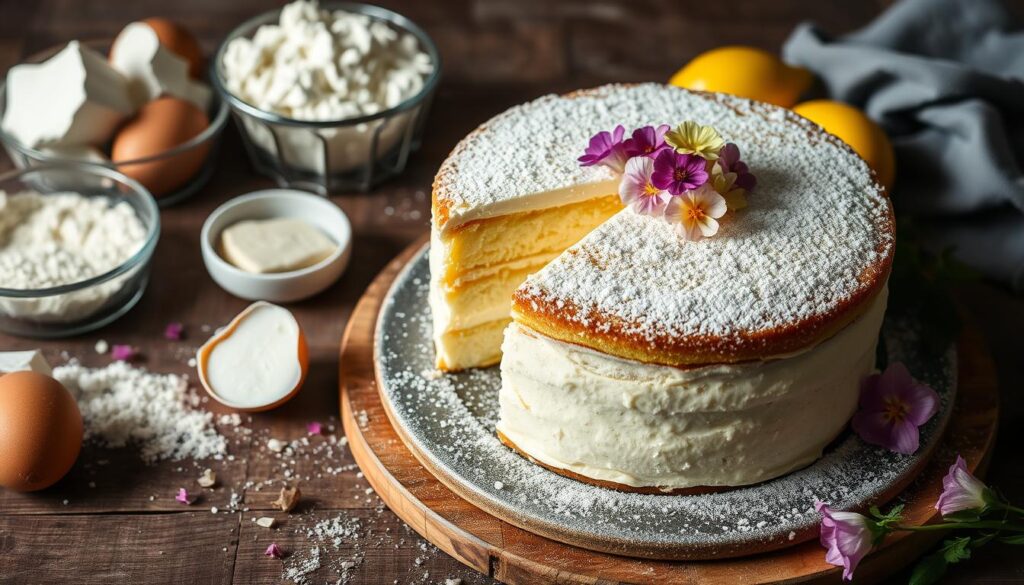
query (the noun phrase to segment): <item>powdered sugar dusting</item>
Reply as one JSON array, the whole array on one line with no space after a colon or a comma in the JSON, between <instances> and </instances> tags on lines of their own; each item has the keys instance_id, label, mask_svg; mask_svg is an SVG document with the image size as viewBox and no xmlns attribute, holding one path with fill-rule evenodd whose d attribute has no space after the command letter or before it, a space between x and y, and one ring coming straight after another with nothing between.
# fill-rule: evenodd
<instances>
[{"instance_id":1,"label":"powdered sugar dusting","mask_svg":"<svg viewBox=\"0 0 1024 585\"><path fill-rule=\"evenodd\" d=\"M427 303L429 270L424 253L399 277L385 304L376 344L384 397L416 446L449 475L462 493L473 493L481 503L507 517L520 517L534 525L565 528L604 542L612 553L620 546L641 544L651 550L704 557L734 554L751 546L784 547L816 537L819 517L813 510L814 499L826 500L839 509L851 509L872 501L917 465L920 456L902 456L869 446L850 434L841 439L823 458L807 468L763 484L721 493L693 496L644 495L612 491L559 476L525 460L501 444L495 436L500 380L497 368L467 371L450 376L432 371L431 324ZM890 360L903 360L919 379L935 388L942 398L942 411L921 430L924 447L939 439L954 398L955 365L953 351L936 359L923 356L912 325L888 322L883 330Z\"/></svg>"},{"instance_id":2,"label":"powdered sugar dusting","mask_svg":"<svg viewBox=\"0 0 1024 585\"><path fill-rule=\"evenodd\" d=\"M570 317L585 326L644 340L653 346L657 340L702 337L726 350L742 335L751 336L781 327L800 328L804 322L829 314L853 296L874 287L879 276L870 270L887 267L893 246L890 204L865 163L845 144L789 110L730 96L692 92L658 84L610 85L564 97L548 96L506 111L463 140L439 171L434 195L447 205L450 216L532 194L610 178L610 171L601 167L580 167L576 161L592 134L622 124L628 129L648 124L677 123L687 119L714 126L726 140L737 143L758 180L757 190L748 197L750 208L727 214L716 237L691 243L674 234L666 221L623 211L530 279L520 293L523 298L571 308Z\"/></svg>"}]
</instances>

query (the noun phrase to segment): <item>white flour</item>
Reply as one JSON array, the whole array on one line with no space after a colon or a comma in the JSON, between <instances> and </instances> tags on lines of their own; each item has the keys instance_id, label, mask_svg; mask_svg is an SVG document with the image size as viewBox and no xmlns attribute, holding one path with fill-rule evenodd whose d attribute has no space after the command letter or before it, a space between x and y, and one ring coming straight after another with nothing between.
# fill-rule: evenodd
<instances>
[{"instance_id":1,"label":"white flour","mask_svg":"<svg viewBox=\"0 0 1024 585\"><path fill-rule=\"evenodd\" d=\"M86 197L76 193L61 193L44 195L32 190L10 195L0 190L0 287L16 289L40 289L75 283L104 273L117 267L137 252L145 242L146 230L130 204L122 202L112 205L109 199L102 197ZM94 287L58 296L30 299L7 299L0 301L0 310L13 317L26 317L50 321L72 321L86 317L100 308L123 284L127 277L120 277Z\"/></svg>"},{"instance_id":2,"label":"white flour","mask_svg":"<svg viewBox=\"0 0 1024 585\"><path fill-rule=\"evenodd\" d=\"M139 448L141 458L148 464L167 459L178 460L186 458L223 458L227 451L227 440L215 429L213 413L199 409L200 397L188 387L184 378L171 374L157 374L119 361L98 369L86 368L74 362L55 368L52 375L76 397L83 418L86 437L106 447L117 448L132 444Z\"/></svg>"}]
</instances>

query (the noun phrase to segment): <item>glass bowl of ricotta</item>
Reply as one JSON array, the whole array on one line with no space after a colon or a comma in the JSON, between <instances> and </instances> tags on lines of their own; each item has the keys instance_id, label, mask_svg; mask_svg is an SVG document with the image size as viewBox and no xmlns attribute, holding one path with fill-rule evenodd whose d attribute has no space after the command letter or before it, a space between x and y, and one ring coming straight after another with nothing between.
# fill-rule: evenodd
<instances>
[{"instance_id":1,"label":"glass bowl of ricotta","mask_svg":"<svg viewBox=\"0 0 1024 585\"><path fill-rule=\"evenodd\" d=\"M48 163L0 174L0 331L17 336L47 338L71 336L102 327L126 313L141 299L148 281L150 265L160 232L159 212L155 199L142 185L115 170L92 163Z\"/></svg>"},{"instance_id":2,"label":"glass bowl of ricotta","mask_svg":"<svg viewBox=\"0 0 1024 585\"><path fill-rule=\"evenodd\" d=\"M272 177L280 186L307 190L322 194L368 190L405 170L409 155L419 147L424 121L440 77L441 59L435 43L420 27L402 15L377 6L346 2L318 3L298 0L280 9L264 13L240 25L222 42L211 64L213 85L231 108L251 162L259 173Z\"/></svg>"}]
</instances>

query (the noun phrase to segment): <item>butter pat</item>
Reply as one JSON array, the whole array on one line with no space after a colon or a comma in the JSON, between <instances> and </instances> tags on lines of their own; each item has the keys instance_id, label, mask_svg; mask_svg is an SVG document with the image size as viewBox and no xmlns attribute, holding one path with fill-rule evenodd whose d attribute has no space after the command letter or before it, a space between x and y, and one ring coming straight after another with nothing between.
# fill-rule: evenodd
<instances>
[{"instance_id":1,"label":"butter pat","mask_svg":"<svg viewBox=\"0 0 1024 585\"><path fill-rule=\"evenodd\" d=\"M16 351L0 352L0 375L13 372L24 371L31 371L51 376L52 372L51 368L43 356L40 350L29 350L25 351Z\"/></svg>"},{"instance_id":2,"label":"butter pat","mask_svg":"<svg viewBox=\"0 0 1024 585\"><path fill-rule=\"evenodd\" d=\"M106 59L96 51L72 41L60 52L42 64L22 64L11 69L7 77L7 106L2 123L3 129L25 145L33 148L48 145L98 145L108 141L120 123L135 112L135 107L129 96L127 80L107 63Z\"/></svg>"},{"instance_id":3,"label":"butter pat","mask_svg":"<svg viewBox=\"0 0 1024 585\"><path fill-rule=\"evenodd\" d=\"M239 222L225 229L221 236L221 246L225 259L237 267L251 273L277 273L297 270L317 264L336 252L339 246L315 227L304 221L293 218L277 218L266 220L250 220Z\"/></svg>"},{"instance_id":4,"label":"butter pat","mask_svg":"<svg viewBox=\"0 0 1024 585\"><path fill-rule=\"evenodd\" d=\"M165 94L189 101L204 111L208 109L211 93L206 85L191 79L188 74L189 63L163 46L153 28L144 22L135 22L126 26L117 37L112 45L110 57L111 64L127 78L131 97L137 108Z\"/></svg>"}]
</instances>

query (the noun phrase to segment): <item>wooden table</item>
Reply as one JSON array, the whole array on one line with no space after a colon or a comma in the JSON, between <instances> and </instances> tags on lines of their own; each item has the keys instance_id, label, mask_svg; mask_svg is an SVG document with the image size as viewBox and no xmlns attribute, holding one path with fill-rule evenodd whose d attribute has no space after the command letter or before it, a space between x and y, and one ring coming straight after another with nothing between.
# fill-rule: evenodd
<instances>
[{"instance_id":1,"label":"wooden table","mask_svg":"<svg viewBox=\"0 0 1024 585\"><path fill-rule=\"evenodd\" d=\"M341 333L356 299L382 266L429 226L429 188L434 171L456 141L481 122L509 106L543 94L614 81L663 80L699 51L721 44L742 43L776 50L796 22L809 18L838 33L867 23L888 2L697 2L605 0L452 0L428 2L381 2L415 19L438 41L446 68L422 148L405 175L368 195L344 194L332 198L352 218L355 234L353 261L343 279L315 299L290 305L309 337L311 372L301 395L280 409L246 418L244 433L225 427L233 460L199 464L189 461L143 465L132 448L113 451L88 446L69 476L52 488L30 496L0 490L0 583L228 583L270 583L285 580L283 570L310 561L313 547L319 546L321 570L309 574L309 583L335 582L343 573L354 583L493 582L437 551L406 527L371 494L345 448L326 463L312 454L321 439L286 465L266 447L266 440L304 437L309 420L337 425L337 352ZM142 364L155 371L195 375L186 362L211 328L223 324L247 304L219 289L205 272L199 255L198 232L205 217L224 200L272 184L252 171L231 128L219 156L220 166L210 184L192 200L162 212L163 230L147 295L126 317L96 333L62 341L42 342L0 336L0 350L42 347L53 364L74 356L89 366L109 361L93 350L96 339L139 346L145 354ZM209 51L235 24L276 4L262 0L208 1L1 0L0 9L0 69L5 70L28 54L73 39L110 38L129 21L158 14L176 19L198 34ZM1024 363L1021 359L1024 302L995 286L976 282L957 292L983 331L996 358L1002 384L1004 433L988 477L1012 498L1024 502L1024 454L1010 446L1024 421ZM991 547L951 574L954 582L1024 582L1024 560L1009 547ZM300 477L305 503L273 532L257 526L250 520L269 513L286 468ZM178 487L191 485L207 465L217 471L222 485L190 508L173 501ZM337 546L305 534L318 521L335 518L359 526ZM163 327L173 320L186 324L186 338L179 343L163 340ZM293 554L285 564L262 556L271 540ZM242 498L237 507L230 504L232 490ZM340 472L324 473L325 464Z\"/></svg>"}]
</instances>

